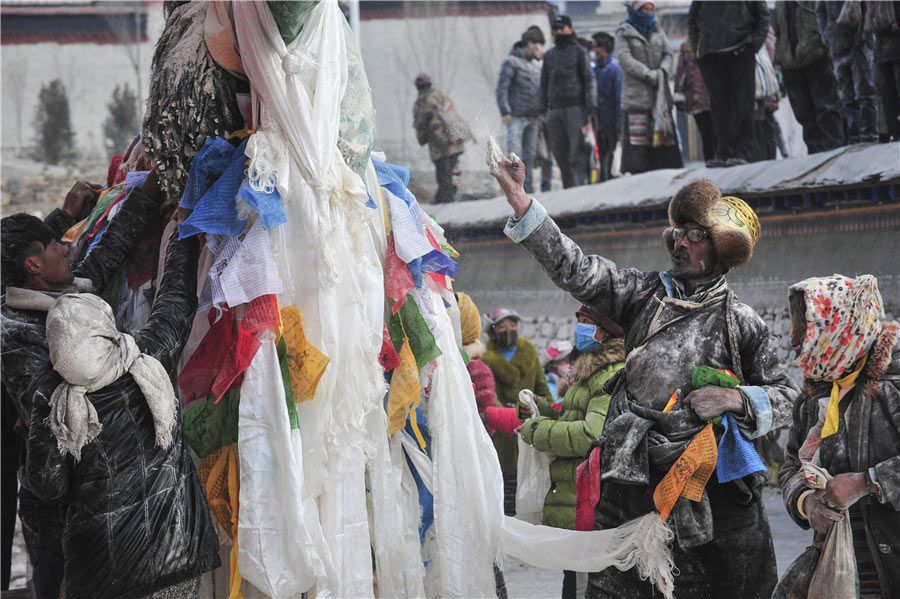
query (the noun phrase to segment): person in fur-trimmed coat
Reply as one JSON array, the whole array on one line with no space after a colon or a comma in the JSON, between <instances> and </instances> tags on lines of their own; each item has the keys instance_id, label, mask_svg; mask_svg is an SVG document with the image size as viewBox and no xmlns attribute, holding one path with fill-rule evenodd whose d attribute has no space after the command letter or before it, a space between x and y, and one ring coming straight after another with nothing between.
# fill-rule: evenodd
<instances>
[{"instance_id":1,"label":"person in fur-trimmed coat","mask_svg":"<svg viewBox=\"0 0 900 599\"><path fill-rule=\"evenodd\" d=\"M540 414L526 421L520 431L523 441L542 451L554 453L557 457L550 465L551 486L544 501L542 520L544 525L573 530L575 526L577 468L587 455L594 440L602 434L610 401L610 393L603 387L624 365L625 357L623 331L617 324L589 306L582 305L576 313L578 321L574 337L577 354L572 363L572 380L561 381L559 391L564 397L560 412L555 409L551 400L535 397ZM576 597L576 573L571 571L564 571L562 598Z\"/></svg>"},{"instance_id":2,"label":"person in fur-trimmed coat","mask_svg":"<svg viewBox=\"0 0 900 599\"><path fill-rule=\"evenodd\" d=\"M560 382L559 394L564 397L561 411L554 409L551 400L535 396L540 414L524 422L520 433L524 441L539 450L554 453L557 457L550 467L551 487L545 499L542 521L544 525L573 530L575 526L576 468L585 458L594 440L602 433L611 396L603 386L624 365L625 355L621 328L592 308L582 305L576 313L579 325L576 329L575 345L578 352L572 363L572 380Z\"/></svg>"},{"instance_id":3,"label":"person in fur-trimmed coat","mask_svg":"<svg viewBox=\"0 0 900 599\"><path fill-rule=\"evenodd\" d=\"M792 345L797 353L797 363L803 370L807 387L794 406L792 426L785 452L785 463L778 476L785 507L798 526L815 529L814 544L820 546L833 523L849 516L852 530L853 550L859 573L859 595L865 597L900 597L900 343L900 325L896 322L883 322L883 303L874 277L867 275L852 279L837 275L809 279L791 286ZM774 596L785 596L785 592L800 584L809 584L809 576L799 558L786 572ZM806 487L801 470L804 461L823 468L833 476L824 489L814 491Z\"/></svg>"}]
</instances>

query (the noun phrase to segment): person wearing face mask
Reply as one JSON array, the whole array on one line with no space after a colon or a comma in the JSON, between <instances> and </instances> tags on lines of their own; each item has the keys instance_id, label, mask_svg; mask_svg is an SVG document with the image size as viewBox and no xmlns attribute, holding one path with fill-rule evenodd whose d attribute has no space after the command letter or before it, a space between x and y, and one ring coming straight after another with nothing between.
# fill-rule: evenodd
<instances>
[{"instance_id":1,"label":"person wearing face mask","mask_svg":"<svg viewBox=\"0 0 900 599\"><path fill-rule=\"evenodd\" d=\"M597 101L596 83L592 73L588 51L578 43L570 16L558 15L552 19L551 30L554 37L554 45L544 56L540 85L541 110L544 115L551 151L560 169L564 188L583 185L589 162L589 155L584 143L582 128L589 120L593 122Z\"/></svg>"},{"instance_id":2,"label":"person wearing face mask","mask_svg":"<svg viewBox=\"0 0 900 599\"><path fill-rule=\"evenodd\" d=\"M795 363L802 369L806 387L795 405L783 469L779 473L779 483L786 509L799 527L814 529L814 546L806 551L817 551L834 522L850 517L853 550L859 574L858 597L900 597L900 411L900 324L884 321L883 302L874 277L866 274L853 280L838 274L828 277L807 279L790 287L789 302L792 325L791 343L797 356ZM825 469L833 477L823 489L813 491L806 486L801 468L807 462ZM794 589L799 579L810 582L800 557L785 574L778 588Z\"/></svg>"},{"instance_id":3,"label":"person wearing face mask","mask_svg":"<svg viewBox=\"0 0 900 599\"><path fill-rule=\"evenodd\" d=\"M635 174L663 168L681 168L683 164L674 126L670 129L663 128L664 134L660 135L655 125L663 114L671 115L673 101L668 86L673 74L673 57L667 36L656 19L655 6L653 2L637 0L626 4L628 17L616 30L615 46L619 63L623 74L622 81L623 140L621 171Z\"/></svg>"},{"instance_id":4,"label":"person wearing face mask","mask_svg":"<svg viewBox=\"0 0 900 599\"><path fill-rule=\"evenodd\" d=\"M572 362L572 383L560 382L560 391L564 396L561 411L554 409L551 402L541 398L535 397L540 414L525 421L520 431L523 441L542 451L553 453L557 456L550 466L551 485L544 502L542 524L571 530L575 529L576 489L576 473L578 466L585 458L593 442L603 431L611 396L605 385L625 364L623 328L598 311L583 304L576 313L578 323L574 332L575 357ZM576 572L565 570L562 594L564 599L577 597Z\"/></svg>"},{"instance_id":5,"label":"person wearing face mask","mask_svg":"<svg viewBox=\"0 0 900 599\"><path fill-rule=\"evenodd\" d=\"M500 307L485 315L485 330L490 338L482 358L494 376L497 400L501 407L518 407L518 393L525 388L533 391L536 397L550 398L550 394L537 349L531 341L518 336L518 324L521 318L515 310ZM515 516L515 503L518 448L516 435L498 431L492 438L499 459L504 481L504 504L506 515Z\"/></svg>"}]
</instances>

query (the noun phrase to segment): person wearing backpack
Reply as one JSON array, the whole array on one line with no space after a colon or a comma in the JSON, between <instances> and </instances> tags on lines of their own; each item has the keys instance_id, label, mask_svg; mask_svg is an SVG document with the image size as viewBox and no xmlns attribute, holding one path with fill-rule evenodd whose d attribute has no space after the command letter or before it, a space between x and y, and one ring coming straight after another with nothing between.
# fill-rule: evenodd
<instances>
[{"instance_id":1,"label":"person wearing backpack","mask_svg":"<svg viewBox=\"0 0 900 599\"><path fill-rule=\"evenodd\" d=\"M460 173L458 166L459 158L464 151L464 142L475 140L468 126L456 113L452 100L445 94L433 88L430 76L425 73L420 73L415 80L418 96L413 109L414 125L419 145L429 145L430 158L435 165L438 188L434 197L434 203L448 203L456 201L456 195Z\"/></svg>"}]
</instances>

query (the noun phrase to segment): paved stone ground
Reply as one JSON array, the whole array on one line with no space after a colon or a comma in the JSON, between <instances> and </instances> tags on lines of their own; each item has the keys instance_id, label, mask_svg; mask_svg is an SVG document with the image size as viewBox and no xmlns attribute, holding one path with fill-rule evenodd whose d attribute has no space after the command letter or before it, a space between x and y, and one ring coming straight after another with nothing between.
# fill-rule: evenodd
<instances>
[{"instance_id":1,"label":"paved stone ground","mask_svg":"<svg viewBox=\"0 0 900 599\"><path fill-rule=\"evenodd\" d=\"M780 494L775 488L765 488L764 500L774 539L779 577L791 563L806 547L811 541L812 533L801 529L791 520L784 508ZM560 597L563 576L562 572L531 567L513 558L506 558L504 565L504 573L509 599L547 599Z\"/></svg>"},{"instance_id":2,"label":"paved stone ground","mask_svg":"<svg viewBox=\"0 0 900 599\"><path fill-rule=\"evenodd\" d=\"M811 533L800 529L789 517L783 506L779 492L773 488L766 488L764 499L774 539L779 577L791 562L804 550L811 538ZM548 599L561 596L562 572L531 567L513 558L505 558L504 571L509 599ZM11 588L23 587L25 583L26 559L21 534L14 545ZM22 590L2 592L2 599L30 599L31 594Z\"/></svg>"}]
</instances>

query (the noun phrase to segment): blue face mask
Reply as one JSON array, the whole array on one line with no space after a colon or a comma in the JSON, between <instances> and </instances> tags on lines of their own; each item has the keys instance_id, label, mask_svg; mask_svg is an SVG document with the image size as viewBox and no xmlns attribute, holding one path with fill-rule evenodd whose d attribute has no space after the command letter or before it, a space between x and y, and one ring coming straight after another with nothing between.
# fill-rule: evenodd
<instances>
[{"instance_id":1,"label":"blue face mask","mask_svg":"<svg viewBox=\"0 0 900 599\"><path fill-rule=\"evenodd\" d=\"M594 339L597 327L594 325L583 323L578 323L575 329L574 336L574 343L577 349L581 352L589 352L599 347L600 343Z\"/></svg>"}]
</instances>

